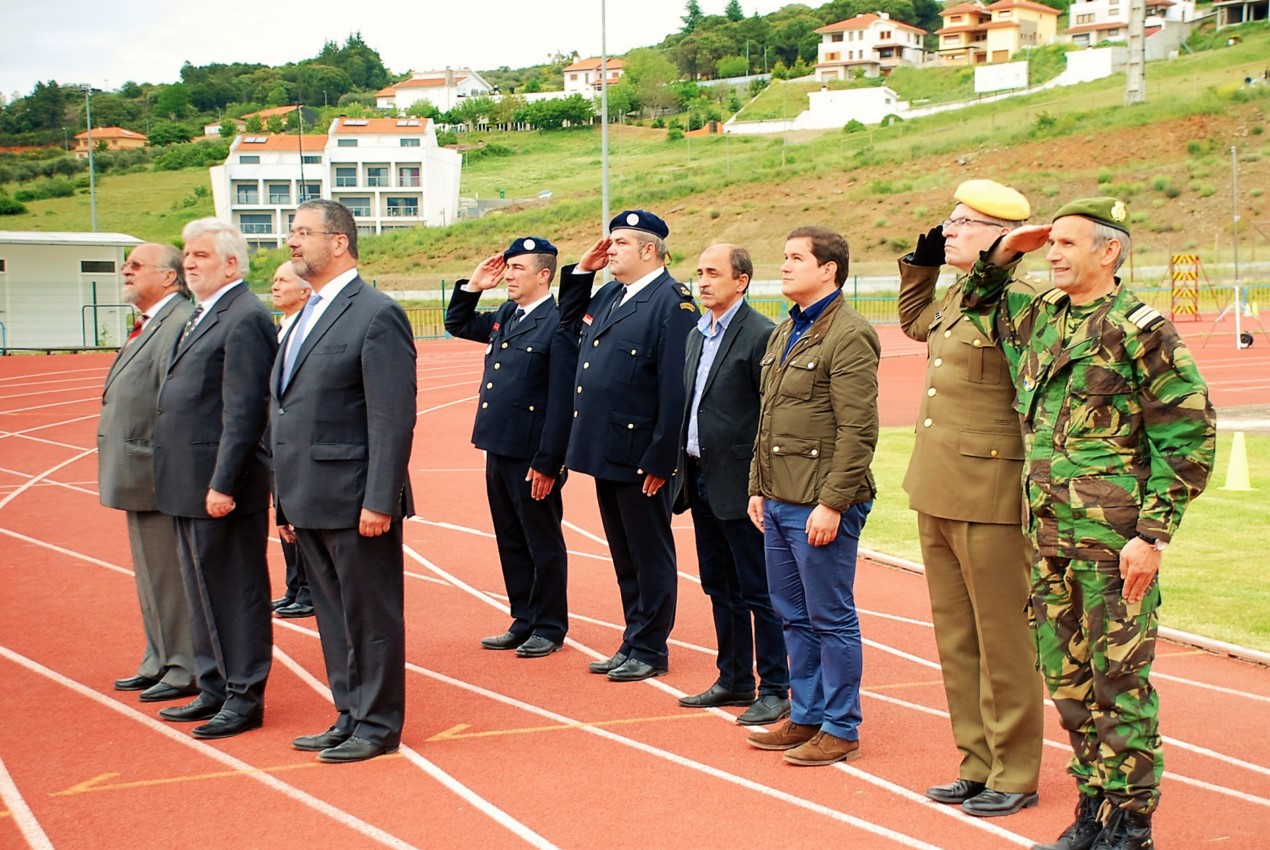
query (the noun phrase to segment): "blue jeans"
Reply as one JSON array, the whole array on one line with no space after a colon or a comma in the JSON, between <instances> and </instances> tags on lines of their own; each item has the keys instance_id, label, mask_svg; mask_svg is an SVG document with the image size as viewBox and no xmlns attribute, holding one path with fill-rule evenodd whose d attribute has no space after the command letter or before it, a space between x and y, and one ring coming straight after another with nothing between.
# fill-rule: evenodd
<instances>
[{"instance_id":1,"label":"blue jeans","mask_svg":"<svg viewBox=\"0 0 1270 850\"><path fill-rule=\"evenodd\" d=\"M790 663L792 723L821 726L822 730L845 740L858 740L861 719L860 686L862 667L862 644L853 591L859 537L873 502L855 504L843 512L835 541L820 547L809 545L805 526L814 506L791 504L768 498L764 507L766 563L771 600L782 621Z\"/></svg>"}]
</instances>

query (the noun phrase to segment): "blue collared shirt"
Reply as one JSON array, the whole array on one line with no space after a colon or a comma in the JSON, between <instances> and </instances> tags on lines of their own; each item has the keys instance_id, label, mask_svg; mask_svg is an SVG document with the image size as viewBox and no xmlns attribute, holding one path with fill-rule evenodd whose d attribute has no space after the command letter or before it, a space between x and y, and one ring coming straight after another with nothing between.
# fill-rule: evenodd
<instances>
[{"instance_id":1,"label":"blue collared shirt","mask_svg":"<svg viewBox=\"0 0 1270 850\"><path fill-rule=\"evenodd\" d=\"M696 328L704 338L699 362L696 373L685 449L688 455L699 459L701 453L698 430L698 409L706 381L724 335L729 324L739 309L744 297L740 297L716 322L712 312L708 311L699 319Z\"/></svg>"},{"instance_id":2,"label":"blue collared shirt","mask_svg":"<svg viewBox=\"0 0 1270 850\"><path fill-rule=\"evenodd\" d=\"M792 331L782 358L782 364L795 344L820 316L833 300L841 296L841 290L837 289L832 293L804 310L797 306L791 307L789 315L792 321Z\"/></svg>"}]
</instances>

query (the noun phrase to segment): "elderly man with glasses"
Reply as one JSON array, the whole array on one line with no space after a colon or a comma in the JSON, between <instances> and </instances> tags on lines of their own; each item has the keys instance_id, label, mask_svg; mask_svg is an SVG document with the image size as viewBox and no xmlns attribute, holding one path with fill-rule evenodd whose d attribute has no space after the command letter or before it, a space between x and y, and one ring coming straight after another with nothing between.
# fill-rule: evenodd
<instances>
[{"instance_id":1,"label":"elderly man with glasses","mask_svg":"<svg viewBox=\"0 0 1270 850\"><path fill-rule=\"evenodd\" d=\"M1017 191L989 180L969 180L954 192L955 207L948 219L918 238L916 250L900 259L899 319L906 335L928 344L928 365L913 451L904 483L918 526L954 741L961 755L957 781L928 788L927 796L941 803L958 804L967 814L986 817L1007 815L1036 804L1043 731L1041 683L1024 607L1028 599L1030 554L1021 526L1023 442L1018 418L1012 407L1015 389L988 310L962 310L962 293L970 272L991 247L1030 215L1029 202ZM935 291L942 263L961 273L940 300ZM1035 282L1020 276L1009 285L1035 295L1039 290Z\"/></svg>"}]
</instances>

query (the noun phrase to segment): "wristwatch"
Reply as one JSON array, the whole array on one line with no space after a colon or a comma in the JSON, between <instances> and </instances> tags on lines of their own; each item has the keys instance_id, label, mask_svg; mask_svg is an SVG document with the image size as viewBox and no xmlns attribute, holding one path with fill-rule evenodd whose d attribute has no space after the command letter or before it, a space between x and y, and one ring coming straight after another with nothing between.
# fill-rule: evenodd
<instances>
[{"instance_id":1,"label":"wristwatch","mask_svg":"<svg viewBox=\"0 0 1270 850\"><path fill-rule=\"evenodd\" d=\"M1167 541L1161 541L1157 538L1144 534L1140 533L1136 536L1149 544L1158 552L1164 552L1167 548L1169 544Z\"/></svg>"}]
</instances>

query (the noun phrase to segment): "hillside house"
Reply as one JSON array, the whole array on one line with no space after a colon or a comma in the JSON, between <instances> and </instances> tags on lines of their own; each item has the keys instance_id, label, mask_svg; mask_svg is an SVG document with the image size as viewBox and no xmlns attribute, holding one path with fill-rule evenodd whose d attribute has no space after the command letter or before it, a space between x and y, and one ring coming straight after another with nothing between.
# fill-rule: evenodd
<instances>
[{"instance_id":1,"label":"hillside house","mask_svg":"<svg viewBox=\"0 0 1270 850\"><path fill-rule=\"evenodd\" d=\"M957 4L940 12L945 25L936 32L940 36L939 63L947 65L967 65L1004 62L1024 47L1039 47L1056 41L1059 10L1032 0L998 0L987 7L978 2Z\"/></svg>"},{"instance_id":2,"label":"hillside house","mask_svg":"<svg viewBox=\"0 0 1270 850\"><path fill-rule=\"evenodd\" d=\"M1092 46L1105 42L1124 42L1128 41L1129 0L1076 0L1069 9L1069 19L1071 26L1063 32L1064 37L1079 46ZM1195 13L1194 0L1146 0L1145 30L1148 37L1165 27L1167 22L1185 22L1193 20Z\"/></svg>"},{"instance_id":3,"label":"hillside house","mask_svg":"<svg viewBox=\"0 0 1270 850\"><path fill-rule=\"evenodd\" d=\"M925 60L924 40L927 34L925 30L891 19L887 12L864 14L814 30L823 37L818 47L818 58L815 68L815 76L818 81L850 79L858 73L866 77L887 76L898 65L921 66Z\"/></svg>"},{"instance_id":4,"label":"hillside house","mask_svg":"<svg viewBox=\"0 0 1270 850\"><path fill-rule=\"evenodd\" d=\"M148 138L144 134L118 127L98 127L91 130L92 144L95 150L100 150L103 144L105 149L114 151L143 148L148 144ZM89 132L85 131L75 135L74 155L80 159L88 158L89 151Z\"/></svg>"},{"instance_id":5,"label":"hillside house","mask_svg":"<svg viewBox=\"0 0 1270 850\"><path fill-rule=\"evenodd\" d=\"M395 109L399 115L404 115L416 102L427 101L440 111L448 111L458 105L462 98L488 96L495 94L495 88L470 68L447 69L417 73L410 78L376 92L376 107L382 109Z\"/></svg>"},{"instance_id":6,"label":"hillside house","mask_svg":"<svg viewBox=\"0 0 1270 850\"><path fill-rule=\"evenodd\" d=\"M576 61L563 69L564 87L564 95L580 94L589 97L599 94L601 87L601 59L597 57ZM607 84L611 86L617 83L624 73L624 62L621 58L608 57L606 63L608 77Z\"/></svg>"},{"instance_id":7,"label":"hillside house","mask_svg":"<svg viewBox=\"0 0 1270 850\"><path fill-rule=\"evenodd\" d=\"M325 135L244 135L234 139L226 163L210 170L217 217L239 226L253 248L273 249L284 244L298 203L310 198L329 198L348 206L357 222L360 234L375 234L419 226L439 226L451 223L456 216L461 158L457 152L437 146L435 127L429 119L338 118Z\"/></svg>"}]
</instances>

